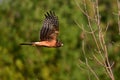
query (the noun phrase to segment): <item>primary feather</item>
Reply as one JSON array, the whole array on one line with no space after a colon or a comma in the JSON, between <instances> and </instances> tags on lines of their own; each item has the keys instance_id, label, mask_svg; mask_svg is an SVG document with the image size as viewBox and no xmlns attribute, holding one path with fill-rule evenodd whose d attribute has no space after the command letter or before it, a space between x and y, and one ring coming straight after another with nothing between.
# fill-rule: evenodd
<instances>
[{"instance_id":1,"label":"primary feather","mask_svg":"<svg viewBox=\"0 0 120 80\"><path fill-rule=\"evenodd\" d=\"M45 15L45 19L43 23L43 25L40 32L40 40L42 41L44 41L49 40L47 41L55 39L56 40L59 30L59 24L58 17L54 14L56 13L49 11L51 12L47 12Z\"/></svg>"}]
</instances>

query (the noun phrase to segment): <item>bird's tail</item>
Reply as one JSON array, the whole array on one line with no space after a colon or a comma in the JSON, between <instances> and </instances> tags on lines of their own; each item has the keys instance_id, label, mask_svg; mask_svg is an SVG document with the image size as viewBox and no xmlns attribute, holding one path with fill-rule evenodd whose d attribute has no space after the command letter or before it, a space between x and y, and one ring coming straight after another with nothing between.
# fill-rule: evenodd
<instances>
[{"instance_id":1,"label":"bird's tail","mask_svg":"<svg viewBox=\"0 0 120 80\"><path fill-rule=\"evenodd\" d=\"M34 45L34 42L27 42L25 43L20 43L20 45Z\"/></svg>"}]
</instances>

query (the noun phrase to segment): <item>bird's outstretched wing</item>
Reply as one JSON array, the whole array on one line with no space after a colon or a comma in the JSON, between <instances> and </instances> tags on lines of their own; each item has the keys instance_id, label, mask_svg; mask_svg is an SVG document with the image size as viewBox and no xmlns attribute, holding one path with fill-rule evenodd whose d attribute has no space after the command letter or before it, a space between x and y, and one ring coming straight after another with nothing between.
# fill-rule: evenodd
<instances>
[{"instance_id":1,"label":"bird's outstretched wing","mask_svg":"<svg viewBox=\"0 0 120 80\"><path fill-rule=\"evenodd\" d=\"M45 41L56 40L57 38L57 36L59 32L59 23L58 18L55 14L54 12L50 11L51 12L47 12L45 15L45 19L43 23L43 25L40 31L40 39L41 41Z\"/></svg>"}]
</instances>

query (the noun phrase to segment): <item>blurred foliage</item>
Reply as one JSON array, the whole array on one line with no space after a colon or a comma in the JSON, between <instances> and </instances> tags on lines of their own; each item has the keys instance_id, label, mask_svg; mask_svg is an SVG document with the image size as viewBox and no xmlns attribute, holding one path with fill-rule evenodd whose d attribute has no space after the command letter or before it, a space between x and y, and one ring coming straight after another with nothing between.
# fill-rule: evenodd
<instances>
[{"instance_id":1,"label":"blurred foliage","mask_svg":"<svg viewBox=\"0 0 120 80\"><path fill-rule=\"evenodd\" d=\"M74 0L13 0L0 0L0 80L86 80L89 78L88 77L85 70L81 70L77 65L81 65L83 64L79 64L79 59L84 59L83 52L82 54L81 44L82 40L80 36L81 35L81 31L77 25L75 24L74 20L76 20L81 24L87 25L86 20L83 14L81 13ZM120 44L119 47L120 41L120 37L118 34L117 16L112 14L112 12L118 13L117 12L117 2L114 0L105 0L103 1L99 1L99 6L101 17L101 22L104 28L107 24L108 21L110 24L106 35L106 40L108 45L109 55L110 60L115 61L115 64L113 68L114 73L116 80L119 80L120 68ZM38 41L39 39L39 31L42 26L42 24L44 17L45 12L50 11L50 10L54 11L59 18L60 24L60 34L59 36L61 41L63 41L64 45L63 47L54 49L55 48L46 48L44 47L42 48L30 46L20 46L19 44L22 42L27 42ZM89 34L86 39L86 51L89 57L92 53L95 48L94 41L90 38ZM103 75L102 71L100 67L97 71L100 75L99 75L101 80L108 80L104 74ZM95 80L95 79L92 74L91 76L91 80ZM100 66L95 65L94 64L95 69ZM80 0L76 0L78 3L82 1ZM91 60L89 64L93 64ZM112 45L111 42L115 42ZM91 16L93 15L91 11Z\"/></svg>"}]
</instances>

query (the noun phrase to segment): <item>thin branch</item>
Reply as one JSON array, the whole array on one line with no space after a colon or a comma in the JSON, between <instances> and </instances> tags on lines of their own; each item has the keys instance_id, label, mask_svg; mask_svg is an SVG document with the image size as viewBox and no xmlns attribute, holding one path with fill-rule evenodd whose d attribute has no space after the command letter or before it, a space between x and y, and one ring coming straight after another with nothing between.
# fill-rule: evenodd
<instances>
[{"instance_id":1,"label":"thin branch","mask_svg":"<svg viewBox=\"0 0 120 80\"><path fill-rule=\"evenodd\" d=\"M94 40L97 47L98 51L100 51L100 49L99 45L97 41L97 39L94 33L94 29L93 31L91 23L90 20L90 18L86 16L87 18L89 27L92 33L92 36ZM84 1L84 5L86 14L88 14L86 7L86 5L85 0Z\"/></svg>"},{"instance_id":2,"label":"thin branch","mask_svg":"<svg viewBox=\"0 0 120 80\"><path fill-rule=\"evenodd\" d=\"M93 73L97 80L99 80L99 77L98 76L93 69L89 66L87 58L86 59L86 64L90 71Z\"/></svg>"},{"instance_id":3,"label":"thin branch","mask_svg":"<svg viewBox=\"0 0 120 80\"><path fill-rule=\"evenodd\" d=\"M97 61L100 65L104 66L104 65L93 53L93 56L96 62Z\"/></svg>"},{"instance_id":4,"label":"thin branch","mask_svg":"<svg viewBox=\"0 0 120 80\"><path fill-rule=\"evenodd\" d=\"M108 29L109 25L109 23L107 23L107 26L103 35L104 37Z\"/></svg>"},{"instance_id":5,"label":"thin branch","mask_svg":"<svg viewBox=\"0 0 120 80\"><path fill-rule=\"evenodd\" d=\"M85 61L87 63L85 63L88 68L93 74L96 78L98 80L99 80L99 78L95 72L90 66L88 63L88 62L85 52L86 54L85 49L84 41L83 39L82 46L82 50L84 55Z\"/></svg>"},{"instance_id":6,"label":"thin branch","mask_svg":"<svg viewBox=\"0 0 120 80\"><path fill-rule=\"evenodd\" d=\"M96 20L94 19L87 14L80 6L78 2L75 0L75 2L78 7L83 14L88 17L92 20Z\"/></svg>"},{"instance_id":7,"label":"thin branch","mask_svg":"<svg viewBox=\"0 0 120 80\"><path fill-rule=\"evenodd\" d=\"M80 69L84 71L85 69L80 66L81 64L85 65L85 63L79 59L79 64L76 65L80 68Z\"/></svg>"},{"instance_id":8,"label":"thin branch","mask_svg":"<svg viewBox=\"0 0 120 80\"><path fill-rule=\"evenodd\" d=\"M119 0L117 0L118 12L118 22L119 32L119 36L120 34L120 4Z\"/></svg>"},{"instance_id":9,"label":"thin branch","mask_svg":"<svg viewBox=\"0 0 120 80\"><path fill-rule=\"evenodd\" d=\"M114 76L111 68L110 65L108 57L108 53L106 45L104 39L103 35L102 37L102 41L104 46L105 57L107 64L105 62L106 68L106 69L108 72L111 79L114 80ZM107 65L109 68L107 70Z\"/></svg>"},{"instance_id":10,"label":"thin branch","mask_svg":"<svg viewBox=\"0 0 120 80\"><path fill-rule=\"evenodd\" d=\"M97 29L92 32L90 32L84 29L83 25L83 23L81 28L80 24L75 20L74 21L78 26L80 29L87 33L92 34L94 31L94 34L97 30Z\"/></svg>"},{"instance_id":11,"label":"thin branch","mask_svg":"<svg viewBox=\"0 0 120 80\"><path fill-rule=\"evenodd\" d=\"M100 26L100 18L98 4L98 0L96 0L96 8L97 14L96 12L97 18L97 23L99 30L99 34L98 32L99 36L99 39L100 45L102 49L103 52L104 50L105 54L105 58L104 60L103 58L104 62L104 65L106 66L104 66L106 69L107 72L111 78L112 80L113 76L111 75L112 73L111 68L109 73L109 71L106 67L107 66L105 62L105 59L106 59L107 59L107 64L110 66L109 64L108 55L107 49L105 43L102 33L102 28ZM101 54L101 53L100 52L100 54Z\"/></svg>"}]
</instances>

